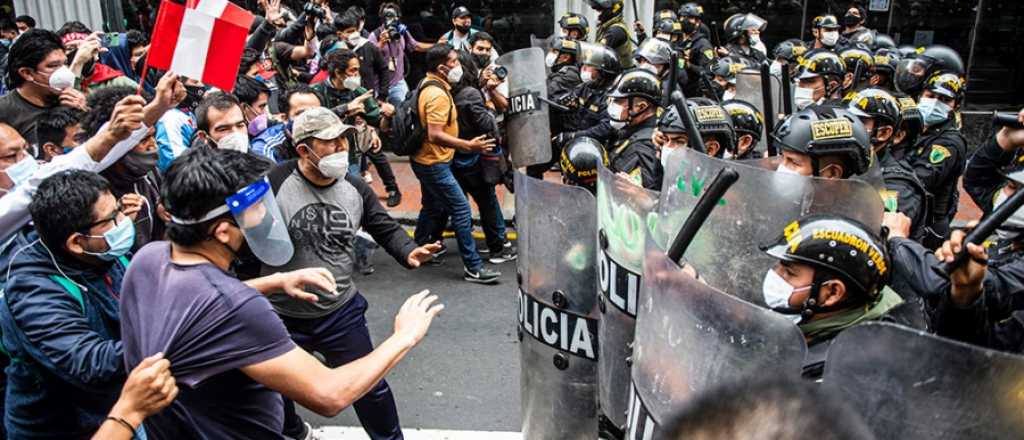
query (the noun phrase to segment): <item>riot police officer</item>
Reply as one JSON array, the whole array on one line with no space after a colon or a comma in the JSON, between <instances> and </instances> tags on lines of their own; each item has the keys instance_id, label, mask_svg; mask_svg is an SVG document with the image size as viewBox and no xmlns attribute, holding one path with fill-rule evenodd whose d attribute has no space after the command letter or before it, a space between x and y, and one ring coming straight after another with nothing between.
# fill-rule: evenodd
<instances>
[{"instance_id":1,"label":"riot police officer","mask_svg":"<svg viewBox=\"0 0 1024 440\"><path fill-rule=\"evenodd\" d=\"M562 183L564 184L583 187L592 193L596 193L598 165L608 166L608 159L606 151L603 145L595 139L584 136L574 138L562 150L559 163L562 174Z\"/></svg>"},{"instance_id":2,"label":"riot police officer","mask_svg":"<svg viewBox=\"0 0 1024 440\"><path fill-rule=\"evenodd\" d=\"M727 41L726 49L730 56L744 59L748 65L758 66L767 60L767 51L763 43L760 39L760 34L766 29L767 21L751 12L746 14L736 14L728 18L723 25Z\"/></svg>"},{"instance_id":3,"label":"riot police officer","mask_svg":"<svg viewBox=\"0 0 1024 440\"><path fill-rule=\"evenodd\" d=\"M703 140L703 152L711 156L720 158L727 155L731 156L735 155L736 137L732 122L724 108L708 98L692 98L687 100L687 105L699 133ZM663 167L670 152L678 148L688 148L689 137L688 132L674 105L663 113L659 119L652 139L659 150Z\"/></svg>"},{"instance_id":4,"label":"riot police officer","mask_svg":"<svg viewBox=\"0 0 1024 440\"><path fill-rule=\"evenodd\" d=\"M688 22L692 25L697 32L706 39L710 38L711 34L710 30L703 21L704 12L703 7L694 2L689 2L682 5L677 12L678 20L686 27L685 23ZM691 32L687 31L688 35Z\"/></svg>"},{"instance_id":5,"label":"riot police officer","mask_svg":"<svg viewBox=\"0 0 1024 440\"><path fill-rule=\"evenodd\" d=\"M886 48L878 48L873 54L873 61L868 73L868 81L871 86L884 89L892 93L895 89L894 79L897 66L900 60L900 56L898 52L892 49Z\"/></svg>"},{"instance_id":6,"label":"riot police officer","mask_svg":"<svg viewBox=\"0 0 1024 440\"><path fill-rule=\"evenodd\" d=\"M553 140L554 145L561 146L576 136L589 136L606 145L611 141L613 132L607 111L607 96L621 70L619 63L614 52L604 46L581 42L579 59L581 83L573 92L570 107L576 111L574 124L577 130L559 133Z\"/></svg>"},{"instance_id":7,"label":"riot police officer","mask_svg":"<svg viewBox=\"0 0 1024 440\"><path fill-rule=\"evenodd\" d=\"M587 19L582 15L570 12L562 16L559 20L560 34L561 38L579 41L586 41L589 35L589 27Z\"/></svg>"},{"instance_id":8,"label":"riot police officer","mask_svg":"<svg viewBox=\"0 0 1024 440\"><path fill-rule=\"evenodd\" d=\"M868 132L874 153L882 170L885 186L882 199L888 212L900 212L912 219L913 228L909 235L916 240L921 240L931 233L932 218L930 208L931 196L912 168L906 163L897 159L890 153L889 149L901 124L901 111L897 100L887 92L878 88L869 88L853 94L843 100L847 105L847 110L859 118Z\"/></svg>"},{"instance_id":9,"label":"riot police officer","mask_svg":"<svg viewBox=\"0 0 1024 440\"><path fill-rule=\"evenodd\" d=\"M673 35L672 23L678 23L678 17L675 11L668 9L663 9L655 12L653 20L654 37L673 42L672 33ZM647 40L647 34L642 24L638 20L634 25L638 45Z\"/></svg>"},{"instance_id":10,"label":"riot police officer","mask_svg":"<svg viewBox=\"0 0 1024 440\"><path fill-rule=\"evenodd\" d=\"M833 52L827 50L815 49L806 53L800 71L797 77L798 83L794 95L794 103L798 109L803 109L812 104L821 104L827 101L839 99L847 79L845 62Z\"/></svg>"},{"instance_id":11,"label":"riot police officer","mask_svg":"<svg viewBox=\"0 0 1024 440\"><path fill-rule=\"evenodd\" d=\"M588 0L588 4L599 13L595 42L608 47L613 50L621 66L627 69L633 67L634 40L629 29L624 22L623 15L623 0Z\"/></svg>"},{"instance_id":12,"label":"riot police officer","mask_svg":"<svg viewBox=\"0 0 1024 440\"><path fill-rule=\"evenodd\" d=\"M761 245L761 250L779 261L765 275L761 289L768 307L791 318L799 327L808 342L808 352L804 365L804 376L808 378L821 378L828 346L840 332L859 323L883 319L904 301L899 294L886 286L891 264L885 241L863 224L841 215L819 214L806 216L789 223L775 240Z\"/></svg>"},{"instance_id":13,"label":"riot police officer","mask_svg":"<svg viewBox=\"0 0 1024 440\"><path fill-rule=\"evenodd\" d=\"M933 249L939 246L948 234L950 222L958 207L959 193L957 183L964 169L966 160L966 141L959 129L956 113L964 97L964 81L958 74L937 72L929 78L919 100L918 107L924 126L924 130L915 150L905 156L907 160L929 192L934 196L931 215L934 220L932 227L935 236L925 240L923 244Z\"/></svg>"},{"instance_id":14,"label":"riot police officer","mask_svg":"<svg viewBox=\"0 0 1024 440\"><path fill-rule=\"evenodd\" d=\"M737 73L749 67L742 58L738 58L731 56L727 56L714 61L710 67L710 72L712 76L711 85L715 101L731 100L736 95Z\"/></svg>"},{"instance_id":15,"label":"riot police officer","mask_svg":"<svg viewBox=\"0 0 1024 440\"><path fill-rule=\"evenodd\" d=\"M672 91L680 89L686 84L687 80L684 62L674 57L674 51L669 42L657 38L644 41L638 48L634 56L635 67L646 70L657 76L663 87L662 94L663 100L659 105L663 107L668 107L668 98ZM672 63L674 59L676 63L676 73L675 84L672 83Z\"/></svg>"},{"instance_id":16,"label":"riot police officer","mask_svg":"<svg viewBox=\"0 0 1024 440\"><path fill-rule=\"evenodd\" d=\"M609 158L609 169L618 173L624 173L638 185L651 190L660 191L662 182L663 170L652 139L657 121L658 104L661 100L661 89L658 79L648 71L640 69L630 69L620 76L609 96L607 111L610 117L610 123L616 133L616 140L610 149Z\"/></svg>"},{"instance_id":17,"label":"riot police officer","mask_svg":"<svg viewBox=\"0 0 1024 440\"><path fill-rule=\"evenodd\" d=\"M839 50L838 54L845 64L848 81L844 81L845 90L852 91L856 91L866 87L869 77L869 72L874 63L874 55L863 46L859 45L853 45Z\"/></svg>"},{"instance_id":18,"label":"riot police officer","mask_svg":"<svg viewBox=\"0 0 1024 440\"><path fill-rule=\"evenodd\" d=\"M673 49L681 48L683 43L683 38L684 34L682 24L677 20L664 18L659 20L655 24L655 38L663 40L668 42L672 45Z\"/></svg>"},{"instance_id":19,"label":"riot police officer","mask_svg":"<svg viewBox=\"0 0 1024 440\"><path fill-rule=\"evenodd\" d=\"M776 171L783 173L838 179L844 179L864 174L869 170L872 156L868 133L858 118L845 109L827 105L814 105L788 116L777 128L773 134L776 144L782 150L782 159Z\"/></svg>"},{"instance_id":20,"label":"riot police officer","mask_svg":"<svg viewBox=\"0 0 1024 440\"><path fill-rule=\"evenodd\" d=\"M898 90L909 95L916 97L921 94L927 80L937 73L950 73L962 77L965 73L963 60L957 52L948 47L940 45L927 46L921 53L917 53L916 49L910 47L908 52L904 52L904 47L899 48L904 57L898 64L896 70L895 83Z\"/></svg>"},{"instance_id":21,"label":"riot police officer","mask_svg":"<svg viewBox=\"0 0 1024 440\"><path fill-rule=\"evenodd\" d=\"M569 111L564 111L554 108L550 111L551 125L551 132L556 134L576 130L576 111L573 107L574 91L581 85L580 71L577 65L580 43L574 40L556 38L547 56L545 61L551 72L547 80L547 92L550 100L564 104L569 107ZM528 167L527 174L533 177L539 176L548 169L549 164L540 164ZM552 161L556 160L558 149L557 143L552 143L553 152Z\"/></svg>"},{"instance_id":22,"label":"riot police officer","mask_svg":"<svg viewBox=\"0 0 1024 440\"><path fill-rule=\"evenodd\" d=\"M842 47L846 45L846 39L840 36L839 31L839 24L837 18L832 15L824 15L815 17L812 22L812 32L813 40L808 42L807 46L811 49L822 49L831 51L835 51L837 47Z\"/></svg>"},{"instance_id":23,"label":"riot police officer","mask_svg":"<svg viewBox=\"0 0 1024 440\"><path fill-rule=\"evenodd\" d=\"M701 30L700 18L702 14L702 9L694 3L687 3L680 9L681 23L684 36L681 55L686 61L687 72L689 80L684 89L686 96L699 96L711 92L705 89L709 84L708 68L718 56L707 34Z\"/></svg>"},{"instance_id":24,"label":"riot police officer","mask_svg":"<svg viewBox=\"0 0 1024 440\"><path fill-rule=\"evenodd\" d=\"M731 119L736 138L736 147L731 158L739 160L744 159L758 159L764 156L755 148L761 139L764 128L764 116L758 109L751 104L742 100L734 99L725 101L721 105Z\"/></svg>"},{"instance_id":25,"label":"riot police officer","mask_svg":"<svg viewBox=\"0 0 1024 440\"><path fill-rule=\"evenodd\" d=\"M777 45L773 50L773 59L770 69L771 74L781 78L783 68L789 69L790 78L796 78L798 72L800 68L799 59L807 52L807 48L804 42L798 39L788 39Z\"/></svg>"},{"instance_id":26,"label":"riot police officer","mask_svg":"<svg viewBox=\"0 0 1024 440\"><path fill-rule=\"evenodd\" d=\"M897 100L900 107L901 115L901 123L894 137L893 143L889 149L891 154L898 160L904 160L908 152L913 151L916 146L920 136L923 131L924 124L917 106L917 102L906 94L896 91L891 93Z\"/></svg>"}]
</instances>

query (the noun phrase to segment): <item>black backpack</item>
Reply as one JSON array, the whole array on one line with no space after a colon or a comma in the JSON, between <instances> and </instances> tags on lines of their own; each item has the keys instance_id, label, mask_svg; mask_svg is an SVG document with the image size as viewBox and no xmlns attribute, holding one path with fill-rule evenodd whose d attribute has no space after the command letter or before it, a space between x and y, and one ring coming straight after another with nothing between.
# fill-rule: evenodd
<instances>
[{"instance_id":1,"label":"black backpack","mask_svg":"<svg viewBox=\"0 0 1024 440\"><path fill-rule=\"evenodd\" d=\"M411 91L395 112L391 122L391 130L388 136L388 144L392 146L392 152L399 156L411 156L416 154L420 149L427 133L426 128L422 124L418 110L420 93L425 88L429 86L436 86L445 91L452 103L452 107L454 110L454 100L441 83L435 80L424 80L416 89ZM450 111L448 123L451 123L452 114Z\"/></svg>"}]
</instances>

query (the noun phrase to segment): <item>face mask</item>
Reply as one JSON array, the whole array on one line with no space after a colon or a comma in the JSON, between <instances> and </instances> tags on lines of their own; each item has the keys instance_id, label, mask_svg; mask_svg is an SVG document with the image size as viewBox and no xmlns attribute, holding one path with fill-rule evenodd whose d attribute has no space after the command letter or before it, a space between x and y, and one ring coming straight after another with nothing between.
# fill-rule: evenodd
<instances>
[{"instance_id":1,"label":"face mask","mask_svg":"<svg viewBox=\"0 0 1024 440\"><path fill-rule=\"evenodd\" d=\"M558 56L558 54L553 52L551 52L546 55L545 60L545 65L550 68L554 66L557 60Z\"/></svg>"},{"instance_id":2,"label":"face mask","mask_svg":"<svg viewBox=\"0 0 1024 440\"><path fill-rule=\"evenodd\" d=\"M663 169L667 168L668 159L672 151L676 149L673 147L667 147L663 146L661 150L661 155L660 159Z\"/></svg>"},{"instance_id":3,"label":"face mask","mask_svg":"<svg viewBox=\"0 0 1024 440\"><path fill-rule=\"evenodd\" d=\"M759 34L749 34L748 37L749 45L751 46L755 46L761 43L760 39Z\"/></svg>"},{"instance_id":4,"label":"face mask","mask_svg":"<svg viewBox=\"0 0 1024 440\"><path fill-rule=\"evenodd\" d=\"M455 68L448 71L447 78L449 84L455 84L459 83L463 75L463 69L461 65L459 65Z\"/></svg>"},{"instance_id":5,"label":"face mask","mask_svg":"<svg viewBox=\"0 0 1024 440\"><path fill-rule=\"evenodd\" d=\"M625 107L621 105L614 102L609 102L607 106L607 112L611 119L610 123L612 127L618 130L624 128L628 121L622 118L623 112L624 114Z\"/></svg>"},{"instance_id":6,"label":"face mask","mask_svg":"<svg viewBox=\"0 0 1024 440\"><path fill-rule=\"evenodd\" d=\"M68 88L73 87L75 80L75 74L66 66L61 66L50 75L48 82L50 88L61 91Z\"/></svg>"},{"instance_id":7,"label":"face mask","mask_svg":"<svg viewBox=\"0 0 1024 440\"><path fill-rule=\"evenodd\" d=\"M1011 225L1017 228L1024 227L1024 209L1021 209L1011 215L1011 217L1003 224L1009 226ZM996 230L999 238L1005 240L1016 240L1020 238L1022 234L1019 230L1008 230L1000 228ZM1002 205L1009 198L1001 188L997 193L994 203L993 209L995 209Z\"/></svg>"},{"instance_id":8,"label":"face mask","mask_svg":"<svg viewBox=\"0 0 1024 440\"><path fill-rule=\"evenodd\" d=\"M782 71L783 67L782 63L778 62L779 61L775 61L771 63L770 68L770 73L771 75L781 77L782 75Z\"/></svg>"},{"instance_id":9,"label":"face mask","mask_svg":"<svg viewBox=\"0 0 1024 440\"><path fill-rule=\"evenodd\" d=\"M470 30L470 26L466 25L456 25L455 28L457 30L461 33L464 34L468 33Z\"/></svg>"},{"instance_id":10,"label":"face mask","mask_svg":"<svg viewBox=\"0 0 1024 440\"><path fill-rule=\"evenodd\" d=\"M343 87L349 90L354 91L361 86L361 76L348 76L343 81Z\"/></svg>"},{"instance_id":11,"label":"face mask","mask_svg":"<svg viewBox=\"0 0 1024 440\"><path fill-rule=\"evenodd\" d=\"M683 20L681 24L682 24L682 28L684 33L686 34L690 34L694 32L697 28L696 24L691 22L688 20Z\"/></svg>"},{"instance_id":12,"label":"face mask","mask_svg":"<svg viewBox=\"0 0 1024 440\"><path fill-rule=\"evenodd\" d=\"M156 169L158 159L158 155L157 151L147 152L143 152L129 151L121 160L128 176L133 179L139 179L145 176L150 172Z\"/></svg>"},{"instance_id":13,"label":"face mask","mask_svg":"<svg viewBox=\"0 0 1024 440\"><path fill-rule=\"evenodd\" d=\"M482 69L486 67L490 64L491 59L489 54L474 54L473 56L475 64Z\"/></svg>"},{"instance_id":14,"label":"face mask","mask_svg":"<svg viewBox=\"0 0 1024 440\"><path fill-rule=\"evenodd\" d=\"M185 109L192 112L195 108L202 100L205 93L205 88L202 86L193 86L185 85L186 94L186 98L179 104L179 108Z\"/></svg>"},{"instance_id":15,"label":"face mask","mask_svg":"<svg viewBox=\"0 0 1024 440\"><path fill-rule=\"evenodd\" d=\"M232 150L246 153L249 149L249 139L246 133L242 132L236 132L227 136L216 142L216 147L219 149Z\"/></svg>"},{"instance_id":16,"label":"face mask","mask_svg":"<svg viewBox=\"0 0 1024 440\"><path fill-rule=\"evenodd\" d=\"M734 98L736 94L734 90L730 90L728 89L723 92L722 99L725 100L730 100Z\"/></svg>"},{"instance_id":17,"label":"face mask","mask_svg":"<svg viewBox=\"0 0 1024 440\"><path fill-rule=\"evenodd\" d=\"M655 38L660 39L664 41L670 41L672 40L672 36L668 34L659 33L658 35L657 33Z\"/></svg>"},{"instance_id":18,"label":"face mask","mask_svg":"<svg viewBox=\"0 0 1024 440\"><path fill-rule=\"evenodd\" d=\"M349 34L346 39L348 44L350 48L355 48L359 45L362 40L362 38L358 31L353 33Z\"/></svg>"},{"instance_id":19,"label":"face mask","mask_svg":"<svg viewBox=\"0 0 1024 440\"><path fill-rule=\"evenodd\" d=\"M934 98L921 98L918 107L919 110L922 115L925 125L930 126L941 124L947 120L950 110L949 106L942 102Z\"/></svg>"},{"instance_id":20,"label":"face mask","mask_svg":"<svg viewBox=\"0 0 1024 440\"><path fill-rule=\"evenodd\" d=\"M270 122L269 117L266 113L262 113L257 116L249 123L248 128L248 132L251 137L256 137L270 126Z\"/></svg>"},{"instance_id":21,"label":"face mask","mask_svg":"<svg viewBox=\"0 0 1024 440\"><path fill-rule=\"evenodd\" d=\"M10 166L4 171L13 183L15 187L19 186L30 179L39 166L38 162L30 155L26 155L25 158Z\"/></svg>"},{"instance_id":22,"label":"face mask","mask_svg":"<svg viewBox=\"0 0 1024 440\"><path fill-rule=\"evenodd\" d=\"M790 308L789 301L790 297L797 291L811 288L808 286L797 289L792 286L773 269L769 269L763 279L762 292L766 304L770 309L786 308ZM795 324L799 323L802 318L799 314L794 315L786 314L784 316Z\"/></svg>"},{"instance_id":23,"label":"face mask","mask_svg":"<svg viewBox=\"0 0 1024 440\"><path fill-rule=\"evenodd\" d=\"M112 261L125 255L131 248L134 244L135 232L134 224L130 219L126 218L118 223L115 227L105 232L102 237L108 243L108 250L101 253L96 253L87 251L83 251L84 254L95 256L105 261ZM95 238L100 237L88 235L88 237Z\"/></svg>"},{"instance_id":24,"label":"face mask","mask_svg":"<svg viewBox=\"0 0 1024 440\"><path fill-rule=\"evenodd\" d=\"M796 87L794 95L794 103L798 109L802 110L810 105L814 103L814 89L802 87Z\"/></svg>"},{"instance_id":25,"label":"face mask","mask_svg":"<svg viewBox=\"0 0 1024 440\"><path fill-rule=\"evenodd\" d=\"M344 178L348 174L349 160L349 152L346 151L334 153L321 158L311 149L308 151L318 158L317 168L324 176L329 178L340 179Z\"/></svg>"},{"instance_id":26,"label":"face mask","mask_svg":"<svg viewBox=\"0 0 1024 440\"><path fill-rule=\"evenodd\" d=\"M861 19L859 16L849 13L843 16L843 24L848 27L852 27L860 23Z\"/></svg>"},{"instance_id":27,"label":"face mask","mask_svg":"<svg viewBox=\"0 0 1024 440\"><path fill-rule=\"evenodd\" d=\"M658 70L656 66L652 64L645 62L640 62L637 67L641 69L645 70L657 76L658 74Z\"/></svg>"},{"instance_id":28,"label":"face mask","mask_svg":"<svg viewBox=\"0 0 1024 440\"><path fill-rule=\"evenodd\" d=\"M581 81L585 84L592 84L594 81L593 73L591 71L587 70L583 70L582 72L581 70Z\"/></svg>"},{"instance_id":29,"label":"face mask","mask_svg":"<svg viewBox=\"0 0 1024 440\"><path fill-rule=\"evenodd\" d=\"M828 31L830 32L825 32L822 38L822 43L826 46L834 46L838 42L839 36L838 31Z\"/></svg>"},{"instance_id":30,"label":"face mask","mask_svg":"<svg viewBox=\"0 0 1024 440\"><path fill-rule=\"evenodd\" d=\"M567 39L568 37L569 39L569 31L562 29L560 33L561 38Z\"/></svg>"},{"instance_id":31,"label":"face mask","mask_svg":"<svg viewBox=\"0 0 1024 440\"><path fill-rule=\"evenodd\" d=\"M785 166L785 162L781 163L780 163L776 170L776 172L784 174L797 175L801 175L800 171L794 170Z\"/></svg>"}]
</instances>

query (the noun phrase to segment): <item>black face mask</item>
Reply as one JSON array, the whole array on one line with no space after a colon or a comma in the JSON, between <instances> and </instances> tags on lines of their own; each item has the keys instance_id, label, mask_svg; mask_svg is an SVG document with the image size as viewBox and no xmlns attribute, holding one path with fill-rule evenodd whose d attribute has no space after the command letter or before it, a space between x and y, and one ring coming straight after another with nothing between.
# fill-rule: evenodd
<instances>
[{"instance_id":1,"label":"black face mask","mask_svg":"<svg viewBox=\"0 0 1024 440\"><path fill-rule=\"evenodd\" d=\"M688 20L683 20L681 24L684 34L690 34L697 30L698 27L697 24L693 23Z\"/></svg>"},{"instance_id":2,"label":"black face mask","mask_svg":"<svg viewBox=\"0 0 1024 440\"><path fill-rule=\"evenodd\" d=\"M490 59L491 59L489 54L473 54L473 58L476 65L479 69L483 69L490 64Z\"/></svg>"},{"instance_id":3,"label":"black face mask","mask_svg":"<svg viewBox=\"0 0 1024 440\"><path fill-rule=\"evenodd\" d=\"M843 24L848 27L855 26L861 22L861 17L850 13L847 13L843 18Z\"/></svg>"},{"instance_id":4,"label":"black face mask","mask_svg":"<svg viewBox=\"0 0 1024 440\"><path fill-rule=\"evenodd\" d=\"M156 169L158 160L158 154L156 151L148 152L143 152L129 151L120 161L124 168L127 177L133 180L137 180L142 178L152 171Z\"/></svg>"},{"instance_id":5,"label":"black face mask","mask_svg":"<svg viewBox=\"0 0 1024 440\"><path fill-rule=\"evenodd\" d=\"M186 93L186 97L178 107L192 112L201 101L205 92L205 87L201 86L193 86L185 85Z\"/></svg>"},{"instance_id":6,"label":"black face mask","mask_svg":"<svg viewBox=\"0 0 1024 440\"><path fill-rule=\"evenodd\" d=\"M469 32L470 30L470 26L468 25L456 25L455 28L457 30L461 33L465 34Z\"/></svg>"},{"instance_id":7,"label":"black face mask","mask_svg":"<svg viewBox=\"0 0 1024 440\"><path fill-rule=\"evenodd\" d=\"M715 94L717 97L719 101L723 98L725 91L725 87L720 84L716 82L712 81L711 84L712 90Z\"/></svg>"}]
</instances>

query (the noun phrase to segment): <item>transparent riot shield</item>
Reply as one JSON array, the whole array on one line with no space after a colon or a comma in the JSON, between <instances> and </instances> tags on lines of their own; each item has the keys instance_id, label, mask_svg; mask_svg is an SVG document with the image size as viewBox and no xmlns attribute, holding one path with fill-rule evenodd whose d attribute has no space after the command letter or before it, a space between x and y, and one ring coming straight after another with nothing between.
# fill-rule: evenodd
<instances>
[{"instance_id":1,"label":"transparent riot shield","mask_svg":"<svg viewBox=\"0 0 1024 440\"><path fill-rule=\"evenodd\" d=\"M598 173L597 208L598 216L597 229L598 245L597 254L599 289L599 305L601 316L598 377L601 413L617 430L625 426L631 359L631 345L633 341L637 303L643 296L640 289L643 270L644 246L645 237L656 216L657 193L637 186L626 179L617 176L601 166Z\"/></svg>"},{"instance_id":2,"label":"transparent riot shield","mask_svg":"<svg viewBox=\"0 0 1024 440\"><path fill-rule=\"evenodd\" d=\"M549 108L546 102L547 97L546 74L544 59L546 54L541 48L532 47L506 53L498 59L497 64L508 69L509 107L505 114L507 137L506 143L515 167L520 167L549 162L551 158L551 142Z\"/></svg>"},{"instance_id":3,"label":"transparent riot shield","mask_svg":"<svg viewBox=\"0 0 1024 440\"><path fill-rule=\"evenodd\" d=\"M774 377L799 378L807 349L801 331L784 316L729 295L682 272L677 264L666 257L663 247L648 238L643 280L644 295L638 309L633 357L632 378L633 394L631 398L627 439L646 440L652 437L669 416L707 389L755 375L770 374Z\"/></svg>"},{"instance_id":4,"label":"transparent riot shield","mask_svg":"<svg viewBox=\"0 0 1024 440\"><path fill-rule=\"evenodd\" d=\"M550 50L551 44L555 37L554 36L548 37L538 37L534 34L530 34L530 39L531 47L538 48L542 49L546 54Z\"/></svg>"},{"instance_id":5,"label":"transparent riot shield","mask_svg":"<svg viewBox=\"0 0 1024 440\"><path fill-rule=\"evenodd\" d=\"M1024 357L969 345L888 323L873 322L856 326L840 333L829 348L823 379L827 392L835 395L858 411L879 440L926 440L964 439L977 440L1021 438L1024 432Z\"/></svg>"},{"instance_id":6,"label":"transparent riot shield","mask_svg":"<svg viewBox=\"0 0 1024 440\"><path fill-rule=\"evenodd\" d=\"M540 439L594 439L597 435L597 401L598 317L596 293L596 199L585 189L535 179L516 172L515 177L519 256L517 263L517 278L519 282L519 319L518 336L520 341L522 426L523 438Z\"/></svg>"},{"instance_id":7,"label":"transparent riot shield","mask_svg":"<svg viewBox=\"0 0 1024 440\"><path fill-rule=\"evenodd\" d=\"M764 98L760 72L748 69L738 72L736 76L736 94L735 99L746 101L762 112L765 122L770 132L774 123L777 119L777 115L781 112L782 104L782 92L781 81L778 77L770 76L772 104L771 112L765 109ZM764 153L767 149L767 136L763 134L756 147L756 151Z\"/></svg>"},{"instance_id":8,"label":"transparent riot shield","mask_svg":"<svg viewBox=\"0 0 1024 440\"><path fill-rule=\"evenodd\" d=\"M747 301L763 305L761 286L764 274L776 261L759 250L759 245L780 235L787 224L804 215L819 213L841 214L862 222L872 231L880 230L883 208L878 189L858 179L832 180L779 173L746 161L729 161L718 159L687 149L676 149L671 152L667 163L662 191L660 196L658 220L653 238L666 248L692 210L704 188L722 167L731 166L740 174L739 180L725 195L694 238L684 257L716 288ZM763 159L766 164L775 158Z\"/></svg>"}]
</instances>

